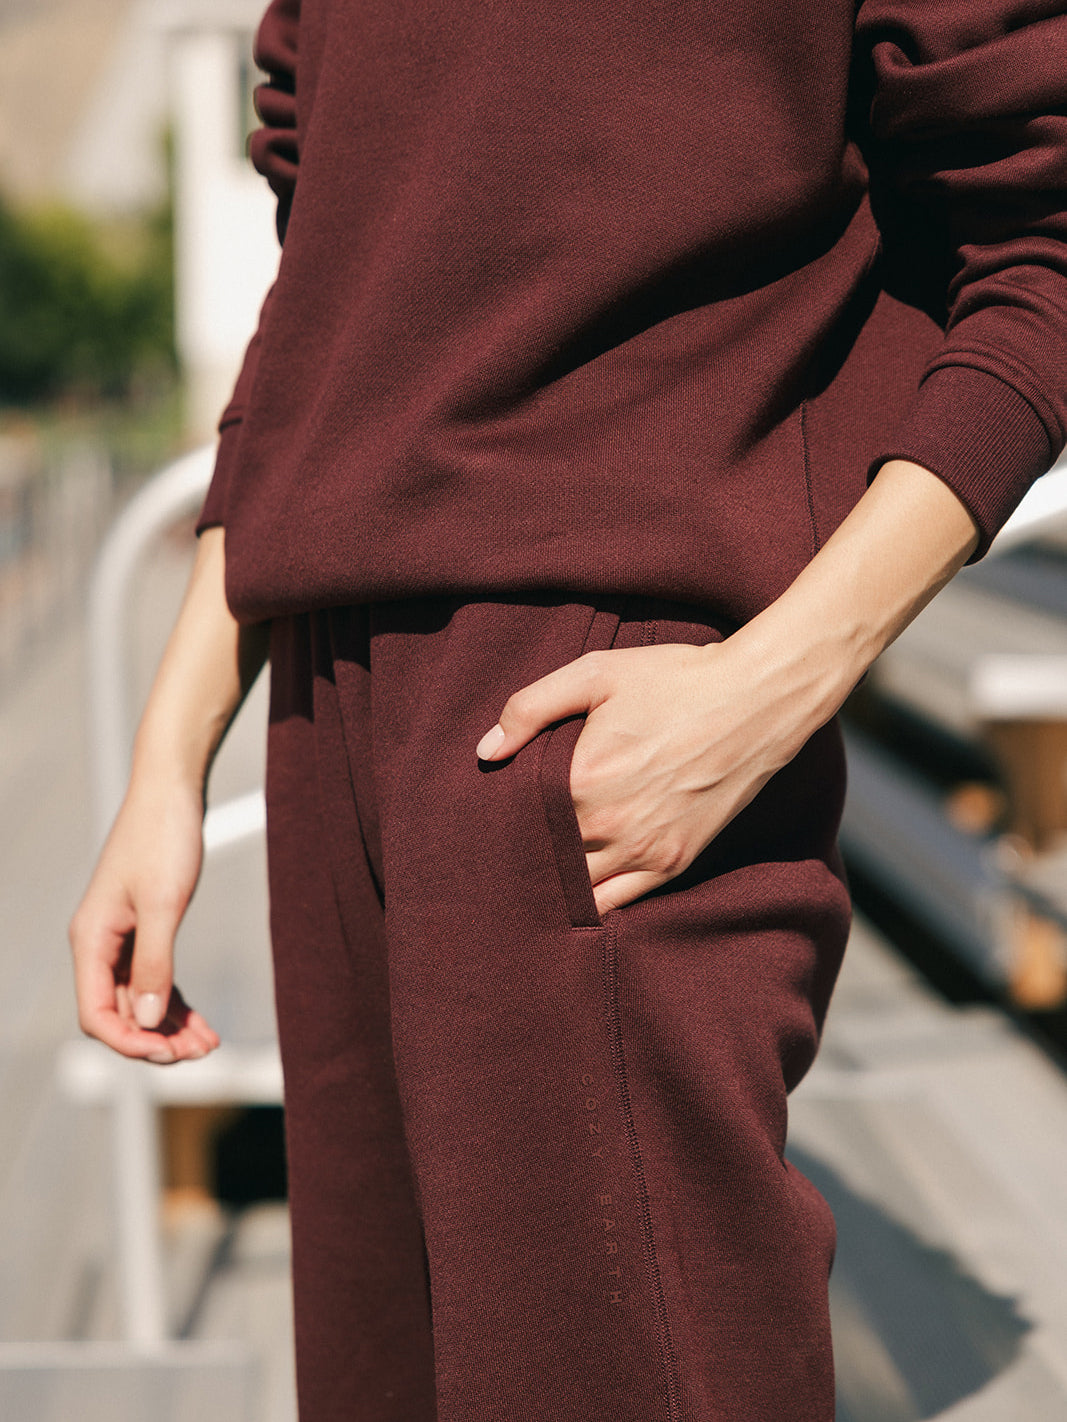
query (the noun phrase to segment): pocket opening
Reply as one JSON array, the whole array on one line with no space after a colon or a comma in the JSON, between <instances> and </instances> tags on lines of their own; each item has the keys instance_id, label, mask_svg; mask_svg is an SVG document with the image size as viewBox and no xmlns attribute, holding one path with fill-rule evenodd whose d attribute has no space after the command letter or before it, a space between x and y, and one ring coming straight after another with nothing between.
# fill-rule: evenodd
<instances>
[{"instance_id":1,"label":"pocket opening","mask_svg":"<svg viewBox=\"0 0 1067 1422\"><path fill-rule=\"evenodd\" d=\"M546 731L538 769L540 795L567 914L573 928L597 928L603 925L597 908L570 788L570 771L574 749L584 723L584 716L577 715L560 722ZM622 619L617 613L599 608L594 611L579 654L610 649L614 645Z\"/></svg>"}]
</instances>

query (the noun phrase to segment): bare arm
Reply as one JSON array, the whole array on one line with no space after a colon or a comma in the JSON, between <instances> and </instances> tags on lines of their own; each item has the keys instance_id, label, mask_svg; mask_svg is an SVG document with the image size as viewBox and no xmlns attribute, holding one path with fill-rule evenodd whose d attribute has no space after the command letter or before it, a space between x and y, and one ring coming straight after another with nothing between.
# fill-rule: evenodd
<instances>
[{"instance_id":1,"label":"bare arm","mask_svg":"<svg viewBox=\"0 0 1067 1422\"><path fill-rule=\"evenodd\" d=\"M267 648L266 627L241 627L226 604L224 530L211 528L202 533L185 598L156 675L136 737L128 791L70 927L80 1023L84 1031L126 1055L164 1062L205 1055L220 1039L197 1012L190 1010L173 984L173 939L199 877L202 855L201 831L207 775L222 738L264 661Z\"/></svg>"},{"instance_id":2,"label":"bare arm","mask_svg":"<svg viewBox=\"0 0 1067 1422\"><path fill-rule=\"evenodd\" d=\"M701 648L671 645L588 654L514 694L476 749L482 759L499 760L515 753L543 728L566 715L587 715L572 762L571 787L600 912L629 902L679 874L837 709L868 666L963 564L977 544L977 527L963 503L939 478L917 465L902 460L887 462L842 525L783 595L724 642Z\"/></svg>"}]
</instances>

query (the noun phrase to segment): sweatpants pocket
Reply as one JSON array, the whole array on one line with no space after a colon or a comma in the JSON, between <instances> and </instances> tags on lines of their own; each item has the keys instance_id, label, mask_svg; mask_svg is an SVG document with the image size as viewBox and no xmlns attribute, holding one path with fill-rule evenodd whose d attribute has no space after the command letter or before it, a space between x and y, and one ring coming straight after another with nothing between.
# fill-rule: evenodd
<instances>
[{"instance_id":1,"label":"sweatpants pocket","mask_svg":"<svg viewBox=\"0 0 1067 1422\"><path fill-rule=\"evenodd\" d=\"M600 927L602 922L598 912L570 787L570 771L574 749L584 725L584 716L576 716L560 722L544 733L538 774L540 793L568 917L573 927ZM595 611L580 652L609 649L614 643L621 620L616 613L600 608Z\"/></svg>"},{"instance_id":2,"label":"sweatpants pocket","mask_svg":"<svg viewBox=\"0 0 1067 1422\"><path fill-rule=\"evenodd\" d=\"M578 716L561 723L548 732L539 772L541 795L568 916L573 927L598 927L601 921L596 905L583 844L570 790L570 769L574 748L584 723L584 717Z\"/></svg>"}]
</instances>

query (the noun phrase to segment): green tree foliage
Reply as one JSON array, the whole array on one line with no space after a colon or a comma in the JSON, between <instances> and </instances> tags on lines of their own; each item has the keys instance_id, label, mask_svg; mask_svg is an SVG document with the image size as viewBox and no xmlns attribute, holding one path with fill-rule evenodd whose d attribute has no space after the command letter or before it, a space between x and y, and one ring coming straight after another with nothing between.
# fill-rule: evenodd
<instances>
[{"instance_id":1,"label":"green tree foliage","mask_svg":"<svg viewBox=\"0 0 1067 1422\"><path fill-rule=\"evenodd\" d=\"M136 385L171 377L175 369L171 224L169 207L162 208L134 227L104 227L61 205L21 212L0 199L0 405L40 403L60 397L89 400L122 398Z\"/></svg>"}]
</instances>

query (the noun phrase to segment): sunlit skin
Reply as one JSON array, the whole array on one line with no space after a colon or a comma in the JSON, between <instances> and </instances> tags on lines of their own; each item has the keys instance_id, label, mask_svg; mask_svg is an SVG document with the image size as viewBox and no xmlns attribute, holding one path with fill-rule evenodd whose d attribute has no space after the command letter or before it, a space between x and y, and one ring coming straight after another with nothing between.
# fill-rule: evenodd
<instances>
[{"instance_id":1,"label":"sunlit skin","mask_svg":"<svg viewBox=\"0 0 1067 1422\"><path fill-rule=\"evenodd\" d=\"M163 1063L203 1056L219 1044L218 1034L186 1003L173 983L173 939L195 888L202 862L201 829L208 772L227 728L266 658L266 627L240 627L229 612L224 591L224 532L217 527L202 533L184 601L160 663L137 734L128 790L70 928L81 1029L127 1056ZM141 999L140 1024L134 1013Z\"/></svg>"},{"instance_id":2,"label":"sunlit skin","mask_svg":"<svg viewBox=\"0 0 1067 1422\"><path fill-rule=\"evenodd\" d=\"M977 529L966 507L939 478L913 463L887 462L842 525L781 597L727 640L703 648L669 645L591 653L514 692L472 754L496 761L518 753L541 729L568 715L586 716L572 762L571 787L599 912L625 905L681 872L837 709L868 666L965 562L977 544ZM139 729L128 792L70 929L82 1029L125 1055L162 1063L202 1056L218 1045L219 1037L173 986L173 938L195 887L201 864L201 824L207 775L221 739L266 656L266 629L238 627L225 602L223 530L203 533L186 598L168 643Z\"/></svg>"}]
</instances>

